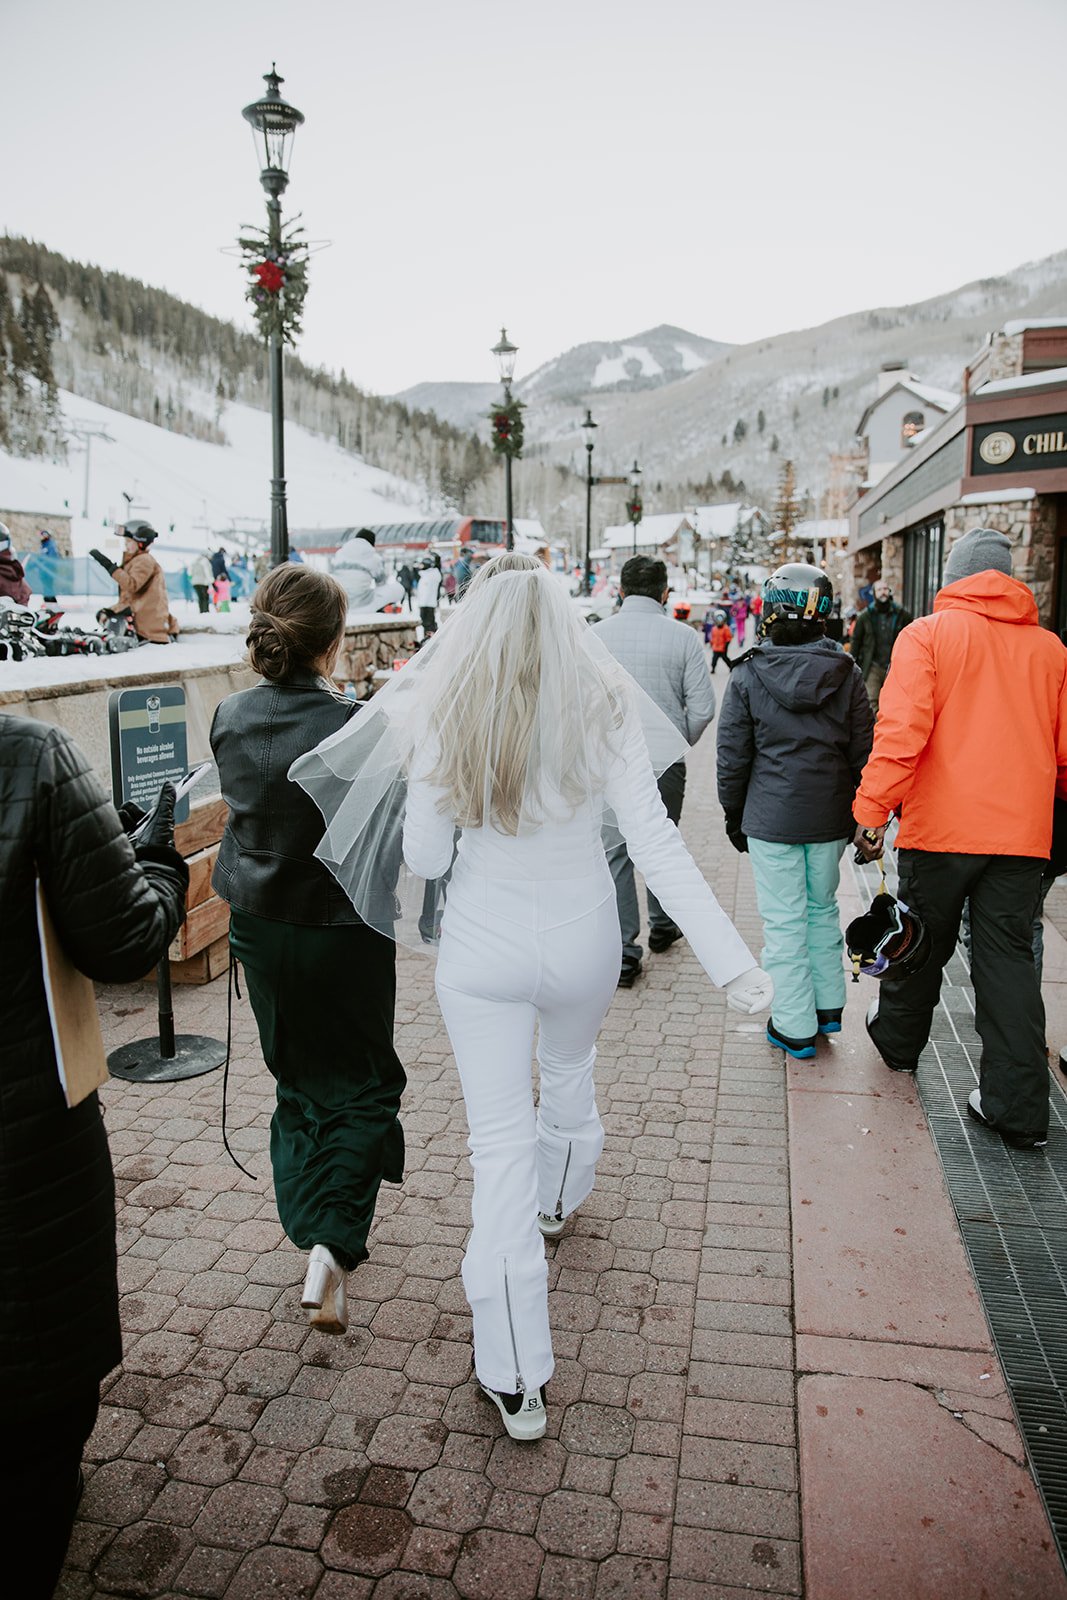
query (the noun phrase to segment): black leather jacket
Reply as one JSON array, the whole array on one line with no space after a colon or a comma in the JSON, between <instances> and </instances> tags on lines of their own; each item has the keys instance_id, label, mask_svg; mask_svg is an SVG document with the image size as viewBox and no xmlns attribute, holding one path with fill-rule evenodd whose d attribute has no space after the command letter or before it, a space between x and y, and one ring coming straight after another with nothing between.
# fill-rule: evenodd
<instances>
[{"instance_id":1,"label":"black leather jacket","mask_svg":"<svg viewBox=\"0 0 1067 1600\"><path fill-rule=\"evenodd\" d=\"M343 726L358 707L332 690L325 680L305 671L282 682L263 681L220 702L211 730L211 746L219 769L221 789L230 811L212 880L215 891L235 908L272 920L314 926L360 923L360 917L334 878L313 854L325 830L322 815L304 791L286 777L291 763Z\"/></svg>"},{"instance_id":2,"label":"black leather jacket","mask_svg":"<svg viewBox=\"0 0 1067 1600\"><path fill-rule=\"evenodd\" d=\"M157 845L136 853L87 761L67 734L49 723L0 713L0 963L5 985L0 1057L0 1415L8 1425L77 1403L121 1358L116 1260L114 1182L100 1105L95 1093L68 1110L60 1085L39 951L36 888L39 881L62 947L79 970L100 982L127 983L141 978L165 950L184 917L188 871L176 851Z\"/></svg>"}]
</instances>

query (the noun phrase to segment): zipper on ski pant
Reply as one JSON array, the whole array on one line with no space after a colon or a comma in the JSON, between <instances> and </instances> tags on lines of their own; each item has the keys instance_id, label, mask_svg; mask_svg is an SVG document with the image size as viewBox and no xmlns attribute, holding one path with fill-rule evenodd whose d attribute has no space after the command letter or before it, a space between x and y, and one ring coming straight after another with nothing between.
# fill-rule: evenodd
<instances>
[{"instance_id":1,"label":"zipper on ski pant","mask_svg":"<svg viewBox=\"0 0 1067 1600\"><path fill-rule=\"evenodd\" d=\"M556 1220L563 1220L564 1215L563 1208L563 1194L571 1162L573 1146L573 1141L568 1141L568 1149L555 1211Z\"/></svg>"},{"instance_id":2,"label":"zipper on ski pant","mask_svg":"<svg viewBox=\"0 0 1067 1600\"><path fill-rule=\"evenodd\" d=\"M506 1309L515 1365L516 1377L516 1393L525 1391L525 1387L520 1370L516 1336L513 1319L507 1270L507 1258L503 1262L504 1292Z\"/></svg>"}]
</instances>

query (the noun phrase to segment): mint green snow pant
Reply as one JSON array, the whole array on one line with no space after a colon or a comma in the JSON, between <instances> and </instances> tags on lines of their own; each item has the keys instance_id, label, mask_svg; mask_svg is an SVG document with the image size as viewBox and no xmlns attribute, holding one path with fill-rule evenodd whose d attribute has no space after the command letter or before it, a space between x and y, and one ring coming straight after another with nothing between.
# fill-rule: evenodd
<instances>
[{"instance_id":1,"label":"mint green snow pant","mask_svg":"<svg viewBox=\"0 0 1067 1600\"><path fill-rule=\"evenodd\" d=\"M842 932L836 899L845 840L808 844L788 844L763 841L749 837L749 847L765 941L760 964L774 979L773 1021L778 1032L791 1038L808 1039L817 1033L816 1011L843 1008L846 995Z\"/></svg>"}]
</instances>

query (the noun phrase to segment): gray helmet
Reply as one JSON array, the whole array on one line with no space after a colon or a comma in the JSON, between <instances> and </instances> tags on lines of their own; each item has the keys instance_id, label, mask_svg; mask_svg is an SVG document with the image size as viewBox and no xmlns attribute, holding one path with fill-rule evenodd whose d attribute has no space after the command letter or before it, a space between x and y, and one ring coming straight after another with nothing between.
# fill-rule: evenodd
<instances>
[{"instance_id":1,"label":"gray helmet","mask_svg":"<svg viewBox=\"0 0 1067 1600\"><path fill-rule=\"evenodd\" d=\"M765 635L774 623L787 620L821 622L831 613L833 602L833 586L826 573L819 568L805 563L793 562L781 566L765 580L762 591L763 607L761 621L761 629Z\"/></svg>"}]
</instances>

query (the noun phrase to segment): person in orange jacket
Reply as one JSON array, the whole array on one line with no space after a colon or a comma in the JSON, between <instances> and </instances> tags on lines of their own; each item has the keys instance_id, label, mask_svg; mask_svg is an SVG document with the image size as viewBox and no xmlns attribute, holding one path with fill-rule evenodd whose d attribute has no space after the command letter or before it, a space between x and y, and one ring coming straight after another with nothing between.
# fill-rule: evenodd
<instances>
[{"instance_id":1,"label":"person in orange jacket","mask_svg":"<svg viewBox=\"0 0 1067 1600\"><path fill-rule=\"evenodd\" d=\"M731 667L728 651L733 635L724 613L716 611L715 619L708 636L712 652L711 674L713 675L720 659L725 663L728 673Z\"/></svg>"},{"instance_id":2,"label":"person in orange jacket","mask_svg":"<svg viewBox=\"0 0 1067 1600\"><path fill-rule=\"evenodd\" d=\"M1049 1103L1044 1017L1031 946L1031 929L1050 852L1054 794L1067 799L1067 650L1053 633L1040 627L1031 589L1011 576L1011 542L993 529L977 528L958 538L950 552L932 615L916 619L899 634L881 699L873 746L853 806L859 846L868 859L878 858L888 818L896 812L900 898L924 921L931 935L931 954L924 968L905 978L885 977L867 1016L867 1030L888 1068L914 1072L929 1034L943 969L956 944L964 900L970 899L977 1030L982 1040L979 1087L969 1096L968 1113L1016 1148L1035 1148L1047 1143Z\"/></svg>"}]
</instances>

